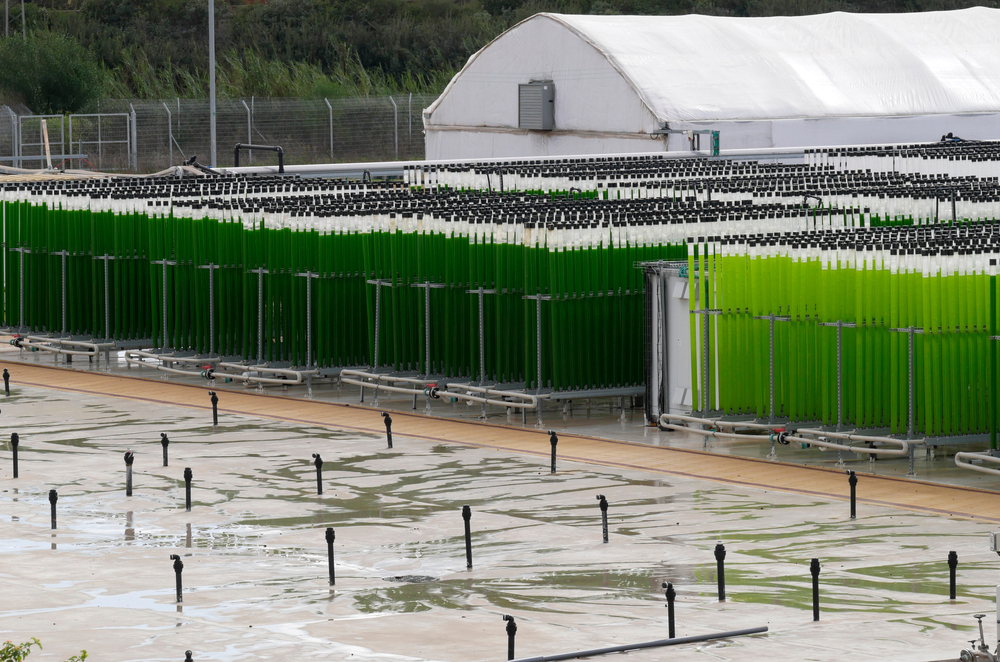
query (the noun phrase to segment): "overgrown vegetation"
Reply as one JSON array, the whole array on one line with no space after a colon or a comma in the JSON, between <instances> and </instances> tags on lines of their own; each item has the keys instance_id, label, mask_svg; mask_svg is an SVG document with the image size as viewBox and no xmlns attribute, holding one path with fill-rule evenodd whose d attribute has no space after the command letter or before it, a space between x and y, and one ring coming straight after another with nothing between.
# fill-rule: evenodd
<instances>
[{"instance_id":1,"label":"overgrown vegetation","mask_svg":"<svg viewBox=\"0 0 1000 662\"><path fill-rule=\"evenodd\" d=\"M37 647L40 651L42 648L40 641L36 638L32 638L30 641L19 644L14 644L9 640L0 646L0 662L22 662L30 653L32 647ZM67 662L82 662L88 658L87 652L83 649L79 655L72 656Z\"/></svg>"},{"instance_id":2,"label":"overgrown vegetation","mask_svg":"<svg viewBox=\"0 0 1000 662\"><path fill-rule=\"evenodd\" d=\"M539 11L600 14L673 14L696 13L735 16L794 15L839 11L873 12L954 9L980 4L997 7L998 0L678 0L216 0L217 90L222 97L261 96L335 97L411 92L439 92L470 55L515 23ZM127 98L204 97L208 93L207 0L29 0L25 18L27 45L21 36L20 3L11 3L11 36L0 45L1 88L13 100L22 100L37 112L75 110L97 96ZM47 82L16 83L20 64L30 67L23 71L47 73ZM91 94L80 94L81 83Z\"/></svg>"}]
</instances>

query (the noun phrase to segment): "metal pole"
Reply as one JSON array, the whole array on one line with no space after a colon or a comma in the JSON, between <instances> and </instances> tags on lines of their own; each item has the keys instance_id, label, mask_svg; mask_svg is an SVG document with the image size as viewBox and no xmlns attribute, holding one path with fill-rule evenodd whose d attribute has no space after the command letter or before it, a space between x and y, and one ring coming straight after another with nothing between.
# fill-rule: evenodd
<instances>
[{"instance_id":1,"label":"metal pole","mask_svg":"<svg viewBox=\"0 0 1000 662\"><path fill-rule=\"evenodd\" d=\"M210 164L212 168L216 167L217 163L216 128L216 100L215 43L215 24L214 0L208 0L209 26L208 30L209 46L210 92L210 149L211 153Z\"/></svg>"},{"instance_id":2,"label":"metal pole","mask_svg":"<svg viewBox=\"0 0 1000 662\"><path fill-rule=\"evenodd\" d=\"M316 469L317 493L319 495L323 495L322 472L323 461L320 455L315 453L311 455L314 459L313 463Z\"/></svg>"},{"instance_id":3,"label":"metal pole","mask_svg":"<svg viewBox=\"0 0 1000 662\"><path fill-rule=\"evenodd\" d=\"M668 616L668 634L670 639L675 638L675 616L674 605L676 597L676 592L671 583L663 583L662 587L666 589L665 596L667 600Z\"/></svg>"},{"instance_id":4,"label":"metal pole","mask_svg":"<svg viewBox=\"0 0 1000 662\"><path fill-rule=\"evenodd\" d=\"M602 521L602 531L603 543L608 543L609 541L608 521L607 519L608 503L604 495L597 495L597 499L599 503L599 507L601 511Z\"/></svg>"},{"instance_id":5,"label":"metal pole","mask_svg":"<svg viewBox=\"0 0 1000 662\"><path fill-rule=\"evenodd\" d=\"M392 96L389 96L389 100L392 102L394 109L394 131L395 153L395 160L399 160L398 133L398 109L397 105Z\"/></svg>"},{"instance_id":6,"label":"metal pole","mask_svg":"<svg viewBox=\"0 0 1000 662\"><path fill-rule=\"evenodd\" d=\"M950 583L949 590L950 600L956 600L956 573L958 562L957 551L950 551L948 555L948 560Z\"/></svg>"},{"instance_id":7,"label":"metal pole","mask_svg":"<svg viewBox=\"0 0 1000 662\"><path fill-rule=\"evenodd\" d=\"M774 352L774 317L772 314L769 325L769 348L770 346L769 361L770 366L769 375L769 424L773 424L775 420L775 375Z\"/></svg>"},{"instance_id":8,"label":"metal pole","mask_svg":"<svg viewBox=\"0 0 1000 662\"><path fill-rule=\"evenodd\" d=\"M850 519L856 519L856 488L858 481L857 474L853 471L848 471L849 476L850 494Z\"/></svg>"},{"instance_id":9,"label":"metal pole","mask_svg":"<svg viewBox=\"0 0 1000 662\"><path fill-rule=\"evenodd\" d=\"M471 516L471 507L468 505L463 505L462 514L464 520L465 536L466 549L467 565L467 569L471 570L473 566L472 559L471 534L471 528L470 524Z\"/></svg>"},{"instance_id":10,"label":"metal pole","mask_svg":"<svg viewBox=\"0 0 1000 662\"><path fill-rule=\"evenodd\" d=\"M515 639L517 628L514 617L509 615L504 615L502 619L508 623L505 629L508 636L508 649L507 660L509 661L514 659L515 655Z\"/></svg>"},{"instance_id":11,"label":"metal pole","mask_svg":"<svg viewBox=\"0 0 1000 662\"><path fill-rule=\"evenodd\" d=\"M163 105L168 115L168 138L169 160L169 166L173 166L173 147L172 124L172 115L167 104L163 101Z\"/></svg>"},{"instance_id":12,"label":"metal pole","mask_svg":"<svg viewBox=\"0 0 1000 662\"><path fill-rule=\"evenodd\" d=\"M244 106L247 112L248 130L247 144L253 144L252 135L252 116L250 108L242 98L241 102ZM252 165L252 150L248 149L248 160L247 164L248 166Z\"/></svg>"},{"instance_id":13,"label":"metal pole","mask_svg":"<svg viewBox=\"0 0 1000 662\"><path fill-rule=\"evenodd\" d=\"M191 510L191 483L193 476L192 468L185 468L183 475L185 483L185 508L189 513Z\"/></svg>"},{"instance_id":14,"label":"metal pole","mask_svg":"<svg viewBox=\"0 0 1000 662\"><path fill-rule=\"evenodd\" d=\"M819 587L818 580L820 572L820 564L818 559L812 558L810 566L810 571L812 575L813 609L813 621L820 621L819 612Z\"/></svg>"},{"instance_id":15,"label":"metal pole","mask_svg":"<svg viewBox=\"0 0 1000 662\"><path fill-rule=\"evenodd\" d=\"M329 118L330 146L330 158L332 163L334 157L334 146L333 123L333 117L332 106L329 101L325 98L326 105L328 106Z\"/></svg>"},{"instance_id":16,"label":"metal pole","mask_svg":"<svg viewBox=\"0 0 1000 662\"><path fill-rule=\"evenodd\" d=\"M132 466L134 459L134 455L131 450L126 450L124 457L124 461L126 465L126 496L132 496Z\"/></svg>"},{"instance_id":17,"label":"metal pole","mask_svg":"<svg viewBox=\"0 0 1000 662\"><path fill-rule=\"evenodd\" d=\"M908 426L907 437L908 441L913 439L914 429L913 381L914 367L914 328L911 326L908 334ZM910 443L908 456L909 466L909 470L907 475L911 477L915 476L914 463L914 446Z\"/></svg>"},{"instance_id":18,"label":"metal pole","mask_svg":"<svg viewBox=\"0 0 1000 662\"><path fill-rule=\"evenodd\" d=\"M22 27L22 36L26 41L26 32L25 11L25 5L24 0L21 0Z\"/></svg>"},{"instance_id":19,"label":"metal pole","mask_svg":"<svg viewBox=\"0 0 1000 662\"><path fill-rule=\"evenodd\" d=\"M723 544L720 543L715 546L714 554L717 561L717 573L718 595L719 601L723 603L726 599L725 580L725 566L724 564L727 553Z\"/></svg>"},{"instance_id":20,"label":"metal pole","mask_svg":"<svg viewBox=\"0 0 1000 662\"><path fill-rule=\"evenodd\" d=\"M328 527L325 533L325 537L328 548L329 582L330 586L335 586L335 574L334 551L335 532L333 528Z\"/></svg>"}]
</instances>

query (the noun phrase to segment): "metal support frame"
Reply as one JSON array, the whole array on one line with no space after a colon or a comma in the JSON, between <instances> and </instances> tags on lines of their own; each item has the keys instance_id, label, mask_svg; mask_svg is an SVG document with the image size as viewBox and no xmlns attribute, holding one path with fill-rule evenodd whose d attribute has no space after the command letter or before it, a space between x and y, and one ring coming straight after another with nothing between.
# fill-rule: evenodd
<instances>
[{"instance_id":1,"label":"metal support frame","mask_svg":"<svg viewBox=\"0 0 1000 662\"><path fill-rule=\"evenodd\" d=\"M824 327L835 327L837 330L837 340L836 344L837 360L837 411L836 432L842 432L843 416L843 395L842 372L842 328L856 328L856 324L837 320L836 322L820 323L817 326ZM838 461L836 466L840 467L844 467L842 452L838 450Z\"/></svg>"},{"instance_id":2,"label":"metal support frame","mask_svg":"<svg viewBox=\"0 0 1000 662\"><path fill-rule=\"evenodd\" d=\"M200 269L207 269L209 278L209 346L209 355L214 355L214 333L215 327L214 323L215 317L214 286L214 271L222 266L212 263L197 266Z\"/></svg>"},{"instance_id":3,"label":"metal support frame","mask_svg":"<svg viewBox=\"0 0 1000 662\"><path fill-rule=\"evenodd\" d=\"M524 295L522 299L536 301L536 396L540 394L543 386L542 373L543 358L542 360L542 301L551 300L553 296L542 294L540 287L535 295ZM540 428L543 426L541 405L538 406L537 413L537 420L536 427ZM624 406L622 409L622 416L624 419Z\"/></svg>"},{"instance_id":4,"label":"metal support frame","mask_svg":"<svg viewBox=\"0 0 1000 662\"><path fill-rule=\"evenodd\" d=\"M835 327L837 330L837 341L836 345L837 357L837 414L836 431L841 433L843 420L843 398L842 375L842 328L856 328L856 324L838 320L835 322L817 324L822 327Z\"/></svg>"},{"instance_id":5,"label":"metal support frame","mask_svg":"<svg viewBox=\"0 0 1000 662\"><path fill-rule=\"evenodd\" d=\"M263 281L264 275L270 273L263 264L256 269L248 270L248 273L256 273L258 276L258 351L257 360L262 363L264 362L263 315L264 302Z\"/></svg>"},{"instance_id":6,"label":"metal support frame","mask_svg":"<svg viewBox=\"0 0 1000 662\"><path fill-rule=\"evenodd\" d=\"M62 333L67 334L67 299L66 284L67 258L71 253L66 250L48 253L51 255L56 255L61 256L61 319Z\"/></svg>"},{"instance_id":7,"label":"metal support frame","mask_svg":"<svg viewBox=\"0 0 1000 662\"><path fill-rule=\"evenodd\" d=\"M313 367L312 339L312 292L311 284L313 279L322 277L318 272L307 271L295 274L295 276L306 278L306 317L307 331L306 329L307 341L306 360L305 367L309 368Z\"/></svg>"},{"instance_id":8,"label":"metal support frame","mask_svg":"<svg viewBox=\"0 0 1000 662\"><path fill-rule=\"evenodd\" d=\"M165 256L162 260L154 261L150 261L151 264L161 264L163 269L162 283L163 302L162 306L163 312L163 350L169 349L168 322L168 306L167 302L168 284L168 274L167 267L173 265L177 265L177 261L170 261Z\"/></svg>"},{"instance_id":9,"label":"metal support frame","mask_svg":"<svg viewBox=\"0 0 1000 662\"><path fill-rule=\"evenodd\" d=\"M102 260L104 264L104 321L105 339L111 339L113 335L110 328L110 303L109 280L109 261L116 259L114 256L106 254L99 256L94 256L93 259L98 260Z\"/></svg>"},{"instance_id":10,"label":"metal support frame","mask_svg":"<svg viewBox=\"0 0 1000 662\"><path fill-rule=\"evenodd\" d=\"M709 353L709 330L708 317L712 315L720 315L724 312L720 309L713 309L701 308L703 309L691 311L691 314L703 316L702 367L702 405L703 414L707 419L710 409L709 382L709 368L710 364ZM772 342L772 355L773 353L773 340ZM773 371L773 359L772 361L772 373Z\"/></svg>"},{"instance_id":11,"label":"metal support frame","mask_svg":"<svg viewBox=\"0 0 1000 662\"><path fill-rule=\"evenodd\" d=\"M777 321L790 321L792 317L773 314L762 316L754 316L754 319L765 320L769 320L770 344L770 386L769 419L768 421L769 425L773 425L775 421L775 376L774 353L774 323Z\"/></svg>"},{"instance_id":12,"label":"metal support frame","mask_svg":"<svg viewBox=\"0 0 1000 662\"><path fill-rule=\"evenodd\" d=\"M379 365L379 350L381 307L381 289L384 287L394 287L396 283L391 279L370 279L365 282L376 286L376 294L374 328L374 333L373 360L371 368L373 372L377 372ZM361 400L363 403L364 395L364 391L362 388L361 395ZM376 389L374 403L377 404L377 391Z\"/></svg>"},{"instance_id":13,"label":"metal support frame","mask_svg":"<svg viewBox=\"0 0 1000 662\"><path fill-rule=\"evenodd\" d=\"M915 412L914 403L914 334L924 334L923 328L911 326L909 327L891 328L889 332L895 332L906 333L908 337L908 416L907 439L909 441L913 440L915 424L914 423ZM914 465L914 446L910 445L908 454L909 466L907 476L912 477L916 476Z\"/></svg>"},{"instance_id":14,"label":"metal support frame","mask_svg":"<svg viewBox=\"0 0 1000 662\"><path fill-rule=\"evenodd\" d=\"M431 342L430 319L430 307L431 299L430 295L431 289L438 289L445 288L447 284L441 283L433 283L426 279L423 283L417 283L411 284L411 287L420 288L424 288L425 308L425 362L423 376L426 377L431 374Z\"/></svg>"},{"instance_id":15,"label":"metal support frame","mask_svg":"<svg viewBox=\"0 0 1000 662\"><path fill-rule=\"evenodd\" d=\"M486 289L481 285L476 289L466 290L466 294L478 294L478 299L480 350L480 386L485 385L486 381L485 354L485 337L484 314L484 295L497 293L497 289ZM486 418L485 403L482 403L481 418Z\"/></svg>"},{"instance_id":16,"label":"metal support frame","mask_svg":"<svg viewBox=\"0 0 1000 662\"><path fill-rule=\"evenodd\" d=\"M24 247L9 249L20 253L19 268L19 326L22 331L25 327L24 295L25 287L24 280L25 260L24 255L32 253L31 249Z\"/></svg>"}]
</instances>

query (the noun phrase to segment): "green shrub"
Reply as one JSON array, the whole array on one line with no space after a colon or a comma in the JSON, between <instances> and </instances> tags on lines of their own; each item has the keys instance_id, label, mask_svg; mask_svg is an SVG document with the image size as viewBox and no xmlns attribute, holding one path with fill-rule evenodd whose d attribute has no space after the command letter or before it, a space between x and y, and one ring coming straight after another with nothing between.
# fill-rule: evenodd
<instances>
[{"instance_id":1,"label":"green shrub","mask_svg":"<svg viewBox=\"0 0 1000 662\"><path fill-rule=\"evenodd\" d=\"M73 39L62 34L48 31L29 32L27 41L19 35L0 39L0 90L22 102L38 114L53 114L81 111L102 94L104 76L101 69L89 52Z\"/></svg>"},{"instance_id":2,"label":"green shrub","mask_svg":"<svg viewBox=\"0 0 1000 662\"><path fill-rule=\"evenodd\" d=\"M21 662L30 654L32 646L42 649L41 644L37 638L33 638L29 641L21 644L14 644L8 640L0 647L0 662ZM82 662L88 658L87 652L83 649L80 654L72 656L67 662Z\"/></svg>"}]
</instances>

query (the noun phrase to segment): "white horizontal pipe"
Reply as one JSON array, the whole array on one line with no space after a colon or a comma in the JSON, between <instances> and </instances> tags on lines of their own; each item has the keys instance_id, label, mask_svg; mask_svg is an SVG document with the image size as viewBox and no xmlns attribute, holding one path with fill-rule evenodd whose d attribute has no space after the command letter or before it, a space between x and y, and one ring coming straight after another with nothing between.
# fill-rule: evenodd
<instances>
[{"instance_id":1,"label":"white horizontal pipe","mask_svg":"<svg viewBox=\"0 0 1000 662\"><path fill-rule=\"evenodd\" d=\"M161 364L162 365L154 366L156 370L171 374L174 374L184 376L190 376L199 377L202 375L202 371L194 371L171 368Z\"/></svg>"},{"instance_id":2,"label":"white horizontal pipe","mask_svg":"<svg viewBox=\"0 0 1000 662\"><path fill-rule=\"evenodd\" d=\"M425 387L436 383L432 380L422 380L414 378L398 377L394 377L390 375L373 373L357 370L346 369L341 372L341 375L345 375L349 377L355 376L360 378L376 380L380 382L397 383L406 383L418 385ZM377 384L366 384L367 387L375 388Z\"/></svg>"},{"instance_id":3,"label":"white horizontal pipe","mask_svg":"<svg viewBox=\"0 0 1000 662\"><path fill-rule=\"evenodd\" d=\"M795 432L827 437L843 439L851 441L874 442L887 442L901 444L905 449L907 446L907 441L888 437L865 436L848 433L831 432L815 429L800 428Z\"/></svg>"},{"instance_id":4,"label":"white horizontal pipe","mask_svg":"<svg viewBox=\"0 0 1000 662\"><path fill-rule=\"evenodd\" d=\"M510 397L514 397L529 401L533 404L537 403L537 398L535 395L513 391L506 391L462 384L455 384L454 387L461 390L466 390L470 392L482 393L486 395L497 395ZM449 384L445 384L445 390L450 389L453 385ZM452 395L455 391L446 391Z\"/></svg>"},{"instance_id":5,"label":"white horizontal pipe","mask_svg":"<svg viewBox=\"0 0 1000 662\"><path fill-rule=\"evenodd\" d=\"M979 466L969 463L964 462L961 460L977 460L1000 464L1000 458L978 453L962 452L957 452L954 457L955 465L961 468L972 470L993 475L1000 475L1000 470ZM1000 610L1000 605L997 609Z\"/></svg>"},{"instance_id":6,"label":"white horizontal pipe","mask_svg":"<svg viewBox=\"0 0 1000 662\"><path fill-rule=\"evenodd\" d=\"M424 390L410 389L388 385L384 385L361 381L343 377L347 371L342 371L341 382L344 383L374 390L412 395L425 395Z\"/></svg>"},{"instance_id":7,"label":"white horizontal pipe","mask_svg":"<svg viewBox=\"0 0 1000 662\"><path fill-rule=\"evenodd\" d=\"M761 424L750 422L725 421L721 419L709 419L680 414L662 414L660 418L661 425L665 427L665 421L674 420L678 420L706 425L735 428L736 427L744 427L754 429L771 430L781 426L775 425Z\"/></svg>"},{"instance_id":8,"label":"white horizontal pipe","mask_svg":"<svg viewBox=\"0 0 1000 662\"><path fill-rule=\"evenodd\" d=\"M881 438L867 437L861 438L856 436L854 440L863 441L871 441L881 443L897 443L901 446L899 450L891 449L884 449L870 448L862 446L853 446L824 441L810 438L789 435L784 438L815 446L858 453L866 453L876 455L893 456L906 456L909 451L909 446L905 440L899 440L885 437Z\"/></svg>"},{"instance_id":9,"label":"white horizontal pipe","mask_svg":"<svg viewBox=\"0 0 1000 662\"><path fill-rule=\"evenodd\" d=\"M680 425L672 424L663 424L661 421L661 427L668 429L717 438L758 441L769 441L769 435L753 435L734 433L729 433L718 431L702 429L698 429Z\"/></svg>"},{"instance_id":10,"label":"white horizontal pipe","mask_svg":"<svg viewBox=\"0 0 1000 662\"><path fill-rule=\"evenodd\" d=\"M525 409L537 409L537 400L532 395L530 401L526 402L515 402L491 399L488 397L484 398L468 393L461 393L449 391L443 391L439 390L437 394L453 397L464 400L505 407L509 407ZM509 395L507 392L503 395Z\"/></svg>"},{"instance_id":11,"label":"white horizontal pipe","mask_svg":"<svg viewBox=\"0 0 1000 662\"><path fill-rule=\"evenodd\" d=\"M95 348L89 351L61 349L47 344L43 344L22 339L20 342L20 347L24 347L37 349L41 351L66 355L77 355L94 356L98 354L99 350ZM50 339L43 342L53 342Z\"/></svg>"}]
</instances>

